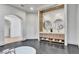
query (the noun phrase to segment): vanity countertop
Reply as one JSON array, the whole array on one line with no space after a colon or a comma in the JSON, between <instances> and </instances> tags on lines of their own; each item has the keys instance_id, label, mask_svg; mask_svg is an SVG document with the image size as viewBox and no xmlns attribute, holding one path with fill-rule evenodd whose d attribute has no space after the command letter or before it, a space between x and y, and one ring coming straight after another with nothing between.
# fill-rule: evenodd
<instances>
[{"instance_id":1,"label":"vanity countertop","mask_svg":"<svg viewBox=\"0 0 79 59\"><path fill-rule=\"evenodd\" d=\"M44 33L49 34L66 34L64 33L60 33L62 32L57 33L45 32L40 32L41 35L42 33L46 34Z\"/></svg>"}]
</instances>

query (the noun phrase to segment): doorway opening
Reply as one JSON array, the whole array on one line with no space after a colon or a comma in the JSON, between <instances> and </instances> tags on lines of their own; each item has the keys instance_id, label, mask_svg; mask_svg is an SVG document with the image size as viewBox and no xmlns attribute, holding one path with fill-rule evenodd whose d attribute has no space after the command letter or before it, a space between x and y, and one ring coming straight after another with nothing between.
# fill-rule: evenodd
<instances>
[{"instance_id":1,"label":"doorway opening","mask_svg":"<svg viewBox=\"0 0 79 59\"><path fill-rule=\"evenodd\" d=\"M4 42L5 44L19 41L23 40L22 31L22 26L21 22L22 20L18 17L15 15L8 15L4 17L5 19L5 29L4 27L5 30L4 35L5 37Z\"/></svg>"}]
</instances>

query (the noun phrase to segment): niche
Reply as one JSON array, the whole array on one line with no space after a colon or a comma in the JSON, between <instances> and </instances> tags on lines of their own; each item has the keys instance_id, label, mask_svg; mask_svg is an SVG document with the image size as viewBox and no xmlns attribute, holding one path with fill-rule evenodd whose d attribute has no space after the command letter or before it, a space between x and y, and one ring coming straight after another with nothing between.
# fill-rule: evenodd
<instances>
[{"instance_id":1,"label":"niche","mask_svg":"<svg viewBox=\"0 0 79 59\"><path fill-rule=\"evenodd\" d=\"M39 28L40 32L39 31L40 40L44 40L54 42L60 43L64 43L64 4L59 4L57 5L56 5L52 7L39 11L39 24L40 24Z\"/></svg>"}]
</instances>

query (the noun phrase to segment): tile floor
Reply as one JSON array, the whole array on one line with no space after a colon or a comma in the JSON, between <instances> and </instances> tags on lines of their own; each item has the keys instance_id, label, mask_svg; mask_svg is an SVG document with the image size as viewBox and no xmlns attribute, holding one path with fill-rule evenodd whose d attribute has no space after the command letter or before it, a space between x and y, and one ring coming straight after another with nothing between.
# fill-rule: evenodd
<instances>
[{"instance_id":1,"label":"tile floor","mask_svg":"<svg viewBox=\"0 0 79 59\"><path fill-rule=\"evenodd\" d=\"M39 41L35 39L36 40L31 39L27 39L27 40L13 43L10 43L3 46L0 46L0 51L1 53L4 49L13 48L14 48L22 46L30 46L35 48L36 49L36 53L39 54L79 54L79 48L77 46L73 45L68 45L66 48L63 44L53 43L48 42L44 41L40 41L39 43Z\"/></svg>"}]
</instances>

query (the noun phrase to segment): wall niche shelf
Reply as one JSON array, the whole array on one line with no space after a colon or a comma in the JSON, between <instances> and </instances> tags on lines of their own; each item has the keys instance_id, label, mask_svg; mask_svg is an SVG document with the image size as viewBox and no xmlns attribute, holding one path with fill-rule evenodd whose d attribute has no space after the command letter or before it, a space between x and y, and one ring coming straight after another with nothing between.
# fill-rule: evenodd
<instances>
[{"instance_id":1,"label":"wall niche shelf","mask_svg":"<svg viewBox=\"0 0 79 59\"><path fill-rule=\"evenodd\" d=\"M56 31L55 29L54 30L52 30L52 32L51 31L50 32L47 32L45 31L44 27L46 27L44 21L46 21L44 20L44 14L51 12L53 13L55 11L62 9L64 10L64 4L57 4L56 6L52 7L51 8L45 9L44 10L41 10L39 11L39 38L40 38L40 42L42 39L43 41L48 41L48 42L64 43L64 37L66 36L64 35L64 31L63 32L53 32ZM48 30L50 28L50 29L53 28L51 27L52 28L48 27ZM64 18L62 15L61 16L63 18ZM47 22L50 23L50 22ZM49 25L51 25L49 24ZM54 16L53 16L54 17ZM50 21L50 20L49 21ZM52 21L51 21L52 22Z\"/></svg>"}]
</instances>

